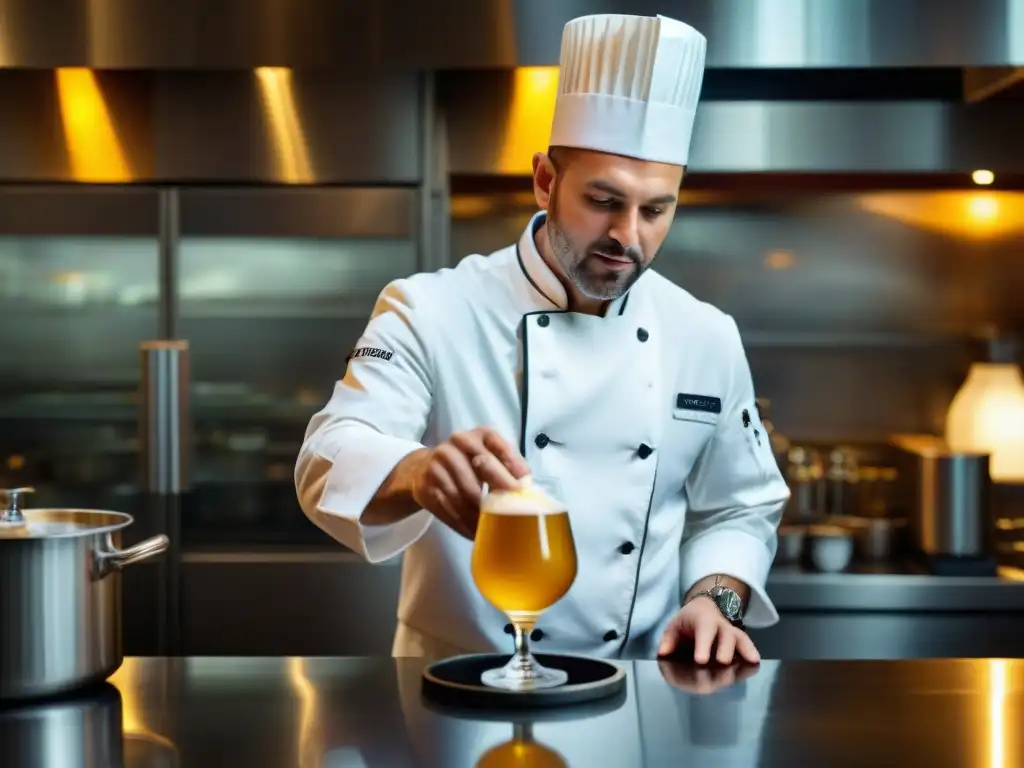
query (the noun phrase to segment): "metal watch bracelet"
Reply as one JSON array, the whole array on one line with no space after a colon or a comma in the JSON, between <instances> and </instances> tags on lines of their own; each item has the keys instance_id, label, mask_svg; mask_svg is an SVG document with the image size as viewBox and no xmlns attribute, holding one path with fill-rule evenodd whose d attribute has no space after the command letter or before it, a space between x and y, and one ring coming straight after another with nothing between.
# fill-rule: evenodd
<instances>
[{"instance_id":1,"label":"metal watch bracelet","mask_svg":"<svg viewBox=\"0 0 1024 768\"><path fill-rule=\"evenodd\" d=\"M699 597L706 597L712 601L726 619L735 626L742 627L742 622L744 614L744 607L737 593L729 587L725 587L720 584L721 577L718 576L714 585L697 593L690 598L691 601ZM719 600L719 596L726 592L731 594L732 598L739 604L733 612L735 617L730 616L730 613L721 604Z\"/></svg>"}]
</instances>

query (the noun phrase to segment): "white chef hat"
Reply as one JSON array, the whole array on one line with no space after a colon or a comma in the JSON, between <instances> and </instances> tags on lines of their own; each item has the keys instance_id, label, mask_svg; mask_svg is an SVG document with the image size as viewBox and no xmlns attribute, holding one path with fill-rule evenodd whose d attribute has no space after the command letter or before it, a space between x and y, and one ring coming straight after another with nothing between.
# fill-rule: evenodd
<instances>
[{"instance_id":1,"label":"white chef hat","mask_svg":"<svg viewBox=\"0 0 1024 768\"><path fill-rule=\"evenodd\" d=\"M551 146L575 147L686 166L705 64L706 40L702 34L685 23L661 16L653 17L601 13L573 19L564 26L560 62L560 76L550 141Z\"/></svg>"}]
</instances>

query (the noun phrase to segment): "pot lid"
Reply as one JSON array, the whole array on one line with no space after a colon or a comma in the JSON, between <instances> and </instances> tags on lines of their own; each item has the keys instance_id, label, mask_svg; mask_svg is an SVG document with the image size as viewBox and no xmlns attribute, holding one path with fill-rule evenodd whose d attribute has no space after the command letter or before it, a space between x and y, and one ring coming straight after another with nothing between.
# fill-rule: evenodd
<instances>
[{"instance_id":1,"label":"pot lid","mask_svg":"<svg viewBox=\"0 0 1024 768\"><path fill-rule=\"evenodd\" d=\"M23 499L27 494L34 492L34 487L12 489L0 489L3 505L0 509L0 541L7 539L29 539L73 537L91 534L112 532L125 527L133 521L128 514L115 512L71 509L22 509Z\"/></svg>"}]
</instances>

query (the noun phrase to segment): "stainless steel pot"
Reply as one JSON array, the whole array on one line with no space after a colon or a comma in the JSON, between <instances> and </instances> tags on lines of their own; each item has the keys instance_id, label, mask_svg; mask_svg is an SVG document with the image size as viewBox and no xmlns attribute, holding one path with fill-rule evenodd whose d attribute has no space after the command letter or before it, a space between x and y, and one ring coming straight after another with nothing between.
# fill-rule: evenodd
<instances>
[{"instance_id":1,"label":"stainless steel pot","mask_svg":"<svg viewBox=\"0 0 1024 768\"><path fill-rule=\"evenodd\" d=\"M27 702L10 707L0 708L0 765L39 768L120 768L124 765L123 712L121 696L115 686L105 683L98 688L92 688L77 695L46 700L41 703Z\"/></svg>"},{"instance_id":2,"label":"stainless steel pot","mask_svg":"<svg viewBox=\"0 0 1024 768\"><path fill-rule=\"evenodd\" d=\"M161 534L128 549L120 550L121 531L134 522L132 516L117 512L71 509L20 509L20 498L32 489L7 490L7 507L0 515L0 701L54 695L107 679L123 662L120 569L159 554L169 547L169 539Z\"/></svg>"}]
</instances>

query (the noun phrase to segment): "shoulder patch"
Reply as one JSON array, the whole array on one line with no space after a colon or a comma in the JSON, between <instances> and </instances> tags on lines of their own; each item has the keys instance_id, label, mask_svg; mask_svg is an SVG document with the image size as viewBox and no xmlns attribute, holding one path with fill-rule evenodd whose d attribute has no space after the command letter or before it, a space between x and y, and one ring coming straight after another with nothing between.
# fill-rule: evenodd
<instances>
[{"instance_id":1,"label":"shoulder patch","mask_svg":"<svg viewBox=\"0 0 1024 768\"><path fill-rule=\"evenodd\" d=\"M393 351L388 350L376 347L360 347L353 350L353 352L346 358L346 362L353 360L366 358L383 360L384 361L390 361L393 356Z\"/></svg>"}]
</instances>

